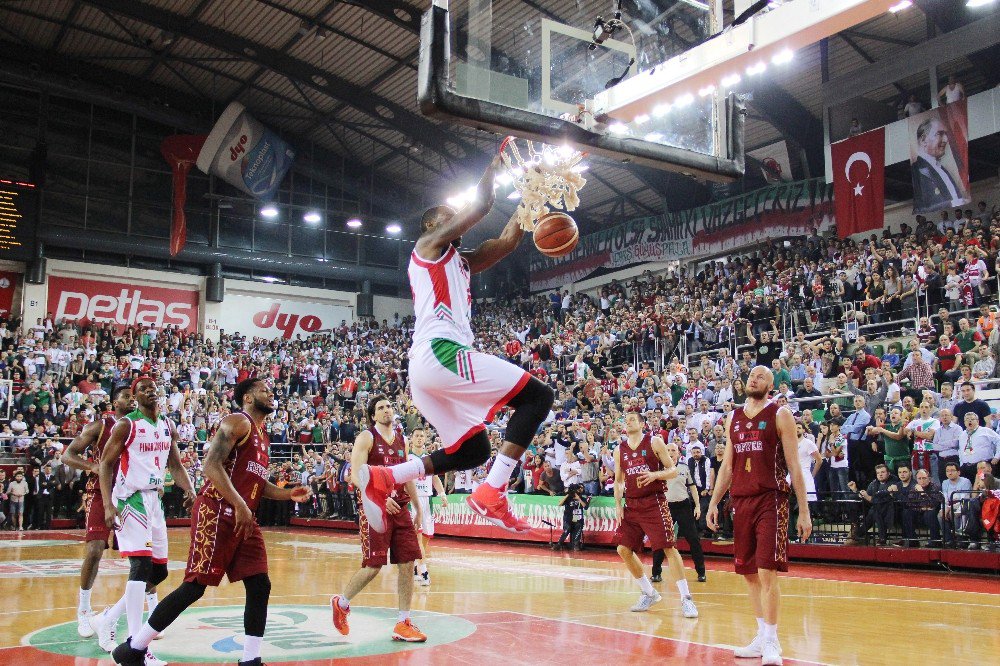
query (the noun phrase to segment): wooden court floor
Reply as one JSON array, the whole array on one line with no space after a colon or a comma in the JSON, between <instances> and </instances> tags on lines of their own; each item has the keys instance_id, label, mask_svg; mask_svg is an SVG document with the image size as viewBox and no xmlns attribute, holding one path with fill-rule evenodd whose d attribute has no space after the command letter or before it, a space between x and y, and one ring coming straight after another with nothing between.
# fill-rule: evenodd
<instances>
[{"instance_id":1,"label":"wooden court floor","mask_svg":"<svg viewBox=\"0 0 1000 666\"><path fill-rule=\"evenodd\" d=\"M266 530L273 587L263 658L268 664L454 664L489 665L674 663L759 665L759 660L735 660L728 650L751 639L755 624L746 602L743 583L726 559L709 559L708 583L698 583L689 569L689 583L701 615L696 621L681 617L676 592L661 582L664 601L645 614L628 612L638 593L611 550L595 549L578 554L554 553L545 547L447 539L435 542L431 564L432 587L414 589L414 622L430 636L429 643L417 646L394 643L389 639L395 618L397 572L387 569L353 602L351 635L342 637L331 629L327 604L330 594L341 591L360 561L357 539L343 533L308 529ZM791 573L782 578L783 603L779 629L786 664L985 664L1000 653L997 613L1000 608L1000 578L988 576L794 564ZM20 539L7 532L0 536L0 587L5 602L0 609L0 665L94 666L111 663L92 640L77 637L75 620L81 536L79 532L35 532ZM155 654L174 663L236 663L241 651L243 586L226 584L209 592L153 645ZM124 561L106 558L93 593L93 607L99 610L121 595L128 570ZM188 542L187 529L171 529L171 575L161 587L161 597L179 584Z\"/></svg>"}]
</instances>

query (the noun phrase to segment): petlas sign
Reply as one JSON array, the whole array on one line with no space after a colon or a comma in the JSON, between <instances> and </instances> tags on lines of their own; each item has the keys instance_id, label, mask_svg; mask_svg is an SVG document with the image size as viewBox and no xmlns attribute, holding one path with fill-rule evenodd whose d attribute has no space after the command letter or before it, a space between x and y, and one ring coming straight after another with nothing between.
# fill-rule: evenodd
<instances>
[{"instance_id":1,"label":"petlas sign","mask_svg":"<svg viewBox=\"0 0 1000 666\"><path fill-rule=\"evenodd\" d=\"M52 312L56 321L63 320L89 322L112 322L121 327L136 325L155 328L174 327L193 333L197 333L199 298L199 292L192 290L156 287L123 283L50 276L48 280L48 311Z\"/></svg>"},{"instance_id":2,"label":"petlas sign","mask_svg":"<svg viewBox=\"0 0 1000 666\"><path fill-rule=\"evenodd\" d=\"M219 325L227 334L238 332L251 338L257 337L269 339L280 337L291 339L299 335L305 338L316 332L337 327L344 321L351 323L353 319L353 309L347 306L312 302L288 297L276 298L255 297L236 294L227 294L222 304L222 313Z\"/></svg>"}]
</instances>

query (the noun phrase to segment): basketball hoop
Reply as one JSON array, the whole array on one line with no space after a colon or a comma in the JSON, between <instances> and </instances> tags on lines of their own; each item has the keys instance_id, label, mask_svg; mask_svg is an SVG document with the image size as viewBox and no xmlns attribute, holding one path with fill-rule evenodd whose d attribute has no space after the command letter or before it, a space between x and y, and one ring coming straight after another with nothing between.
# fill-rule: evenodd
<instances>
[{"instance_id":1,"label":"basketball hoop","mask_svg":"<svg viewBox=\"0 0 1000 666\"><path fill-rule=\"evenodd\" d=\"M500 154L515 188L521 195L521 201L516 212L520 226L526 231L533 231L537 220L551 209L574 210L579 204L578 191L587 183L581 174L580 162L586 154L565 146L556 146L519 139L509 136L501 143Z\"/></svg>"}]
</instances>

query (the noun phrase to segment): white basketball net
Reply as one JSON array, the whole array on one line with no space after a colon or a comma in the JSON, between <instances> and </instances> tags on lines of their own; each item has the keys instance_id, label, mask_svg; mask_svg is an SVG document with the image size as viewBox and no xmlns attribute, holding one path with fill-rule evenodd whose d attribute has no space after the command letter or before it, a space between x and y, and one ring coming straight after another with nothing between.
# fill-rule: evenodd
<instances>
[{"instance_id":1,"label":"white basketball net","mask_svg":"<svg viewBox=\"0 0 1000 666\"><path fill-rule=\"evenodd\" d=\"M527 231L533 231L537 220L551 208L572 211L579 205L578 191L587 183L581 175L579 165L585 154L565 146L555 146L523 140L520 147L514 137L507 137L500 146L500 154L515 187L521 195L521 201L516 212L520 226Z\"/></svg>"}]
</instances>

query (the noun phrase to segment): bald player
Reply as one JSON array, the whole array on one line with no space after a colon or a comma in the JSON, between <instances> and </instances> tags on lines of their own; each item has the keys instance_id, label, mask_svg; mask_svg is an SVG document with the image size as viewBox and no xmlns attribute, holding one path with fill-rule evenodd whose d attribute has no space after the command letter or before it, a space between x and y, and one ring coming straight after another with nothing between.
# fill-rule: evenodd
<instances>
[{"instance_id":1,"label":"bald player","mask_svg":"<svg viewBox=\"0 0 1000 666\"><path fill-rule=\"evenodd\" d=\"M789 409L770 401L768 397L774 382L772 372L763 366L755 366L746 381L746 403L730 414L727 426L727 444L707 513L707 524L713 530L719 529L718 505L725 493L730 490L734 529L734 571L744 576L748 586L750 603L758 623L758 634L748 646L734 650L737 658L762 658L762 665L782 665L777 629L780 596L777 571L787 571L789 503L789 485L785 475L790 475L798 503L797 533L801 540L808 539L812 529L805 484L798 459L795 421Z\"/></svg>"}]
</instances>

